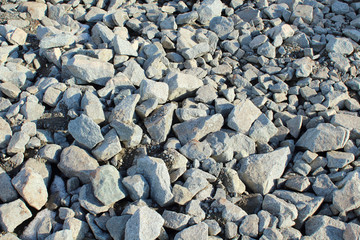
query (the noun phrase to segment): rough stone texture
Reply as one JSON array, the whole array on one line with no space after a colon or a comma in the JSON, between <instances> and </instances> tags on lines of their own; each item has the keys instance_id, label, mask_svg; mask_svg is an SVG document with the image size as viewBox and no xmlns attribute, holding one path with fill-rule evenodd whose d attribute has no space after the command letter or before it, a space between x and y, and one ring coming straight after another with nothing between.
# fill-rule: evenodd
<instances>
[{"instance_id":1,"label":"rough stone texture","mask_svg":"<svg viewBox=\"0 0 360 240\"><path fill-rule=\"evenodd\" d=\"M350 173L341 181L345 184L340 189L335 191L333 194L333 204L336 209L341 212L347 212L357 208L360 206L360 176L359 172L355 171Z\"/></svg>"},{"instance_id":2,"label":"rough stone texture","mask_svg":"<svg viewBox=\"0 0 360 240\"><path fill-rule=\"evenodd\" d=\"M313 128L308 129L300 138L297 142L296 146L304 148L313 152L321 152L340 149L343 148L349 138L349 131L341 127L336 127L331 124L327 123L322 123Z\"/></svg>"},{"instance_id":3,"label":"rough stone texture","mask_svg":"<svg viewBox=\"0 0 360 240\"><path fill-rule=\"evenodd\" d=\"M41 175L37 173L30 167L25 167L12 179L12 183L14 187L18 192L25 200L28 204L38 210L40 210L44 206L48 199L48 194L46 186L44 181Z\"/></svg>"},{"instance_id":4,"label":"rough stone texture","mask_svg":"<svg viewBox=\"0 0 360 240\"><path fill-rule=\"evenodd\" d=\"M275 183L274 181L282 176L289 159L291 155L289 147L285 147L274 151L269 153L261 154L255 154L248 157L240 160L240 169L238 172L241 180L252 190L257 193L265 194L269 192L274 187Z\"/></svg>"},{"instance_id":5,"label":"rough stone texture","mask_svg":"<svg viewBox=\"0 0 360 240\"><path fill-rule=\"evenodd\" d=\"M96 214L108 211L110 207L110 205L105 205L101 202L94 196L93 189L91 184L86 184L81 187L79 194L79 201L81 206L88 211L93 214L96 215Z\"/></svg>"},{"instance_id":6,"label":"rough stone texture","mask_svg":"<svg viewBox=\"0 0 360 240\"><path fill-rule=\"evenodd\" d=\"M311 218L306 222L305 227L306 234L314 239L324 239L329 240L338 239L342 239L344 232L346 228L346 224L345 223L338 220L336 220L328 216L315 216Z\"/></svg>"},{"instance_id":7,"label":"rough stone texture","mask_svg":"<svg viewBox=\"0 0 360 240\"><path fill-rule=\"evenodd\" d=\"M183 122L184 123L175 124L173 125L173 129L178 138L183 145L193 139L198 140L200 140L208 134L214 132L219 131L223 125L224 121L224 117L220 114L215 114L215 115L204 117L200 117L196 119Z\"/></svg>"},{"instance_id":8,"label":"rough stone texture","mask_svg":"<svg viewBox=\"0 0 360 240\"><path fill-rule=\"evenodd\" d=\"M202 222L187 228L183 230L175 235L174 240L187 239L196 239L203 240L208 239L208 226L206 223Z\"/></svg>"},{"instance_id":9,"label":"rough stone texture","mask_svg":"<svg viewBox=\"0 0 360 240\"><path fill-rule=\"evenodd\" d=\"M3 230L8 232L12 232L16 229L15 228L28 219L31 218L32 214L30 210L28 209L26 205L21 199L20 199L15 200L15 201L0 205L0 224Z\"/></svg>"},{"instance_id":10,"label":"rough stone texture","mask_svg":"<svg viewBox=\"0 0 360 240\"><path fill-rule=\"evenodd\" d=\"M82 115L74 120L69 121L68 129L70 133L74 138L76 141L88 148L91 149L96 146L99 142L103 141L104 139L101 133L100 128L91 118L83 114Z\"/></svg>"},{"instance_id":11,"label":"rough stone texture","mask_svg":"<svg viewBox=\"0 0 360 240\"><path fill-rule=\"evenodd\" d=\"M11 138L12 134L12 131L8 123L2 118L0 118L0 148L5 148L9 142Z\"/></svg>"},{"instance_id":12,"label":"rough stone texture","mask_svg":"<svg viewBox=\"0 0 360 240\"><path fill-rule=\"evenodd\" d=\"M251 126L256 119L261 115L261 111L253 104L251 100L246 100L235 106L233 110L231 112L228 117L227 125L232 129L238 132L245 134L247 134Z\"/></svg>"},{"instance_id":13,"label":"rough stone texture","mask_svg":"<svg viewBox=\"0 0 360 240\"><path fill-rule=\"evenodd\" d=\"M95 197L105 205L109 205L118 201L126 197L127 193L122 184L122 180L119 171L113 166L109 165L105 165L99 167L92 172L91 173L91 182L93 190Z\"/></svg>"},{"instance_id":14,"label":"rough stone texture","mask_svg":"<svg viewBox=\"0 0 360 240\"><path fill-rule=\"evenodd\" d=\"M14 188L11 182L11 178L9 176L4 170L4 169L0 167L0 183L1 181L0 188L0 197L1 201L5 203L16 200L18 196L17 192Z\"/></svg>"},{"instance_id":15,"label":"rough stone texture","mask_svg":"<svg viewBox=\"0 0 360 240\"><path fill-rule=\"evenodd\" d=\"M77 177L84 183L89 183L91 179L89 174L99 166L98 162L93 158L84 150L78 147L73 145L66 148L61 152L60 163L57 165L58 167L64 175L70 178L73 177Z\"/></svg>"},{"instance_id":16,"label":"rough stone texture","mask_svg":"<svg viewBox=\"0 0 360 240\"><path fill-rule=\"evenodd\" d=\"M126 223L125 234L125 239L156 239L160 235L161 229L164 223L164 219L155 211L150 208L145 206L138 209L130 218Z\"/></svg>"},{"instance_id":17,"label":"rough stone texture","mask_svg":"<svg viewBox=\"0 0 360 240\"><path fill-rule=\"evenodd\" d=\"M165 206L171 204L173 200L173 195L171 191L170 178L167 168L163 160L158 158L145 156L137 159L136 172L144 176L146 180L150 186L150 190L151 198L155 201L161 206Z\"/></svg>"},{"instance_id":18,"label":"rough stone texture","mask_svg":"<svg viewBox=\"0 0 360 240\"><path fill-rule=\"evenodd\" d=\"M106 228L109 232L111 236L114 240L120 240L124 238L126 225L127 221L129 220L131 216L127 215L122 215L124 216L115 216L110 218L106 223Z\"/></svg>"},{"instance_id":19,"label":"rough stone texture","mask_svg":"<svg viewBox=\"0 0 360 240\"><path fill-rule=\"evenodd\" d=\"M203 85L203 83L200 79L193 75L183 73L171 72L165 77L164 82L168 84L169 88L169 96L168 98L170 101L184 98L190 95L196 90Z\"/></svg>"},{"instance_id":20,"label":"rough stone texture","mask_svg":"<svg viewBox=\"0 0 360 240\"><path fill-rule=\"evenodd\" d=\"M199 16L199 22L203 24L209 23L214 17L222 15L221 14L222 10L224 7L223 3L219 0L207 0L203 2L197 11Z\"/></svg>"},{"instance_id":21,"label":"rough stone texture","mask_svg":"<svg viewBox=\"0 0 360 240\"><path fill-rule=\"evenodd\" d=\"M150 188L149 185L143 176L139 174L135 174L137 175L129 176L123 178L122 182L124 186L127 190L132 200L136 201L140 199L147 199L149 196L149 192Z\"/></svg>"}]
</instances>

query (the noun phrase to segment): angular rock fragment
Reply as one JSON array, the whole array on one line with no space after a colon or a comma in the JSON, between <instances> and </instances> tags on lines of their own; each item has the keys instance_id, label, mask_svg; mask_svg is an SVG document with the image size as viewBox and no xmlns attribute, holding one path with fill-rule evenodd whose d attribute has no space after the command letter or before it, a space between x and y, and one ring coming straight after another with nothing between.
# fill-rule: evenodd
<instances>
[{"instance_id":1,"label":"angular rock fragment","mask_svg":"<svg viewBox=\"0 0 360 240\"><path fill-rule=\"evenodd\" d=\"M222 15L221 14L222 10L224 7L223 3L219 0L205 0L197 10L199 17L199 22L203 24L206 24L210 22L214 17Z\"/></svg>"},{"instance_id":2,"label":"angular rock fragment","mask_svg":"<svg viewBox=\"0 0 360 240\"><path fill-rule=\"evenodd\" d=\"M150 208L145 206L138 209L130 218L126 223L125 234L125 239L156 239L160 235L161 229L164 223L164 219L154 210Z\"/></svg>"},{"instance_id":3,"label":"angular rock fragment","mask_svg":"<svg viewBox=\"0 0 360 240\"><path fill-rule=\"evenodd\" d=\"M15 201L0 205L0 225L4 231L10 232L14 232L15 228L28 219L31 218L32 214L30 210L27 207L25 203L20 199L15 200Z\"/></svg>"},{"instance_id":4,"label":"angular rock fragment","mask_svg":"<svg viewBox=\"0 0 360 240\"><path fill-rule=\"evenodd\" d=\"M98 97L89 91L87 91L83 96L82 100L81 101L81 107L84 111L84 114L91 118L96 124L99 124L105 121L105 116L103 110L103 106L100 101Z\"/></svg>"},{"instance_id":5,"label":"angular rock fragment","mask_svg":"<svg viewBox=\"0 0 360 240\"><path fill-rule=\"evenodd\" d=\"M147 199L149 196L150 189L149 185L146 180L143 176L139 174L134 175L123 178L122 182L125 188L127 189L130 196L132 200L136 201L140 199Z\"/></svg>"},{"instance_id":6,"label":"angular rock fragment","mask_svg":"<svg viewBox=\"0 0 360 240\"><path fill-rule=\"evenodd\" d=\"M112 129L104 136L104 141L102 142L96 147L92 150L92 153L97 160L100 161L107 161L109 160L121 151L122 147L120 141L116 132L116 130Z\"/></svg>"},{"instance_id":7,"label":"angular rock fragment","mask_svg":"<svg viewBox=\"0 0 360 240\"><path fill-rule=\"evenodd\" d=\"M350 173L341 181L345 184L341 188L333 192L333 204L336 209L340 212L347 212L357 208L360 206L360 176L359 172L355 171Z\"/></svg>"},{"instance_id":8,"label":"angular rock fragment","mask_svg":"<svg viewBox=\"0 0 360 240\"><path fill-rule=\"evenodd\" d=\"M1 201L5 203L16 200L18 196L17 192L13 186L11 182L11 179L7 173L0 167L0 183L1 181L0 190L0 197Z\"/></svg>"},{"instance_id":9,"label":"angular rock fragment","mask_svg":"<svg viewBox=\"0 0 360 240\"><path fill-rule=\"evenodd\" d=\"M270 191L274 187L275 183L274 181L282 176L289 159L291 155L289 147L285 147L266 154L255 154L248 157L240 160L240 169L238 172L241 180L251 189L256 193L260 193L264 195Z\"/></svg>"},{"instance_id":10,"label":"angular rock fragment","mask_svg":"<svg viewBox=\"0 0 360 240\"><path fill-rule=\"evenodd\" d=\"M196 239L203 240L208 239L208 226L206 223L202 222L187 228L183 230L175 235L174 240L187 239L195 238Z\"/></svg>"},{"instance_id":11,"label":"angular rock fragment","mask_svg":"<svg viewBox=\"0 0 360 240\"><path fill-rule=\"evenodd\" d=\"M111 236L114 240L120 240L124 238L125 230L127 221L129 220L131 216L129 215L123 215L121 216L115 216L110 218L106 223L106 228L109 232Z\"/></svg>"},{"instance_id":12,"label":"angular rock fragment","mask_svg":"<svg viewBox=\"0 0 360 240\"><path fill-rule=\"evenodd\" d=\"M2 118L0 118L0 148L5 148L11 139L12 137L12 131L9 124Z\"/></svg>"},{"instance_id":13,"label":"angular rock fragment","mask_svg":"<svg viewBox=\"0 0 360 240\"><path fill-rule=\"evenodd\" d=\"M25 200L28 204L38 210L39 210L44 206L48 199L48 194L46 186L44 181L40 174L36 173L33 169L29 167L25 167L12 179L12 183L14 187L18 192Z\"/></svg>"},{"instance_id":14,"label":"angular rock fragment","mask_svg":"<svg viewBox=\"0 0 360 240\"><path fill-rule=\"evenodd\" d=\"M305 225L305 229L306 235L316 239L316 238L321 239L327 240L334 239L342 239L344 232L346 228L346 224L343 222L330 217L325 215L319 215L311 218L307 221Z\"/></svg>"},{"instance_id":15,"label":"angular rock fragment","mask_svg":"<svg viewBox=\"0 0 360 240\"><path fill-rule=\"evenodd\" d=\"M97 214L108 211L111 205L105 205L101 202L94 196L93 189L91 184L86 184L81 187L79 194L79 201L81 206L92 214L96 215Z\"/></svg>"},{"instance_id":16,"label":"angular rock fragment","mask_svg":"<svg viewBox=\"0 0 360 240\"><path fill-rule=\"evenodd\" d=\"M344 147L346 143L349 138L349 131L341 127L336 127L331 124L327 123L319 123L315 128L311 128L306 131L300 138L297 142L296 146L304 148L313 152L321 152L340 149Z\"/></svg>"},{"instance_id":17,"label":"angular rock fragment","mask_svg":"<svg viewBox=\"0 0 360 240\"><path fill-rule=\"evenodd\" d=\"M171 72L165 77L164 82L169 85L169 95L168 99L171 101L172 100L178 100L186 97L193 93L194 91L203 85L203 83L200 79L195 76L188 74L172 72Z\"/></svg>"}]
</instances>

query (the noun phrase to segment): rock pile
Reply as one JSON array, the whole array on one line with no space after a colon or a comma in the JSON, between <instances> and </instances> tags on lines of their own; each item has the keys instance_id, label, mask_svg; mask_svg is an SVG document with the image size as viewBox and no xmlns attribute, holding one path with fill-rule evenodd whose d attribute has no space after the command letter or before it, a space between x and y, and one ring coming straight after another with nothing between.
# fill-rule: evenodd
<instances>
[{"instance_id":1,"label":"rock pile","mask_svg":"<svg viewBox=\"0 0 360 240\"><path fill-rule=\"evenodd\" d=\"M359 102L360 88L360 2L348 0L260 0L254 1L232 0L167 1L103 0L43 0L35 1L2 0L0 16L0 212L1 240L127 239L276 239L356 239L360 234L360 106Z\"/></svg>"}]
</instances>

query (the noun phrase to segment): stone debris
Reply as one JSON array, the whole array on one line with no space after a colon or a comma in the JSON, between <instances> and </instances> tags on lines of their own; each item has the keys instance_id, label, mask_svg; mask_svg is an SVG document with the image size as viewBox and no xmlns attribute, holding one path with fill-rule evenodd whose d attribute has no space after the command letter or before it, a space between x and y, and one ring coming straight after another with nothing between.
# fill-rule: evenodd
<instances>
[{"instance_id":1,"label":"stone debris","mask_svg":"<svg viewBox=\"0 0 360 240\"><path fill-rule=\"evenodd\" d=\"M262 0L140 1L108 0L58 1L12 1L2 1L0 8L0 214L0 239L329 239L356 239L360 230L359 166L360 146L360 80L359 75L360 3L348 0L318 1Z\"/></svg>"}]
</instances>

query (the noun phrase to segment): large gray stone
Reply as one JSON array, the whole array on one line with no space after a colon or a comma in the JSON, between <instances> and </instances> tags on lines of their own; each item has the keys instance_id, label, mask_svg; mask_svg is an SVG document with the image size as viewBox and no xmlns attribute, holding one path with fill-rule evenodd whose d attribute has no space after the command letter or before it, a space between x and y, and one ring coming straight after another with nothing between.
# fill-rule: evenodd
<instances>
[{"instance_id":1,"label":"large gray stone","mask_svg":"<svg viewBox=\"0 0 360 240\"><path fill-rule=\"evenodd\" d=\"M107 81L113 77L115 72L114 67L112 64L98 59L78 54L72 58L67 61L64 65L71 75L86 82L98 84L104 86Z\"/></svg>"},{"instance_id":2,"label":"large gray stone","mask_svg":"<svg viewBox=\"0 0 360 240\"><path fill-rule=\"evenodd\" d=\"M248 100L243 101L234 107L232 111L230 113L228 117L227 125L232 129L238 132L245 134L247 134L251 126L256 119L261 115L261 111L254 105L250 99L246 99Z\"/></svg>"},{"instance_id":3,"label":"large gray stone","mask_svg":"<svg viewBox=\"0 0 360 240\"><path fill-rule=\"evenodd\" d=\"M7 173L0 167L0 183L1 181L0 188L0 200L5 203L12 201L14 201L18 196L17 192L14 188L11 182L11 179Z\"/></svg>"},{"instance_id":4,"label":"large gray stone","mask_svg":"<svg viewBox=\"0 0 360 240\"><path fill-rule=\"evenodd\" d=\"M126 224L128 220L129 220L131 216L129 215L123 215L121 216L114 216L109 219L106 223L106 228L109 232L111 236L114 240L119 240L124 239Z\"/></svg>"},{"instance_id":5,"label":"large gray stone","mask_svg":"<svg viewBox=\"0 0 360 240\"><path fill-rule=\"evenodd\" d=\"M217 16L220 16L223 9L225 7L223 3L219 0L205 0L207 1L203 1L199 8L197 10L199 17L199 22L202 24L208 24L211 20L212 19Z\"/></svg>"},{"instance_id":6,"label":"large gray stone","mask_svg":"<svg viewBox=\"0 0 360 240\"><path fill-rule=\"evenodd\" d=\"M0 118L0 149L2 148L6 148L10 140L12 135L12 131L9 124L2 118Z\"/></svg>"},{"instance_id":7,"label":"large gray stone","mask_svg":"<svg viewBox=\"0 0 360 240\"><path fill-rule=\"evenodd\" d=\"M108 211L111 206L112 205L105 205L97 199L94 195L93 189L91 184L86 184L81 187L79 194L79 201L81 206L92 214L94 214L94 215Z\"/></svg>"},{"instance_id":8,"label":"large gray stone","mask_svg":"<svg viewBox=\"0 0 360 240\"><path fill-rule=\"evenodd\" d=\"M89 183L91 179L89 174L99 166L98 162L92 157L84 150L78 147L73 145L66 148L62 151L60 158L60 162L57 166L64 175L69 178L73 177L77 177L84 183Z\"/></svg>"},{"instance_id":9,"label":"large gray stone","mask_svg":"<svg viewBox=\"0 0 360 240\"><path fill-rule=\"evenodd\" d=\"M56 34L49 36L45 36L45 37L41 39L39 46L41 48L45 49L61 47L72 45L74 43L75 43L76 38L74 35L66 33L62 33L60 34Z\"/></svg>"},{"instance_id":10,"label":"large gray stone","mask_svg":"<svg viewBox=\"0 0 360 240\"><path fill-rule=\"evenodd\" d=\"M86 234L89 230L89 227L87 223L76 218L66 218L63 225L63 229L68 229L72 231L72 236L74 240L80 240L84 239Z\"/></svg>"},{"instance_id":11,"label":"large gray stone","mask_svg":"<svg viewBox=\"0 0 360 240\"><path fill-rule=\"evenodd\" d=\"M136 201L140 199L147 199L149 196L150 188L148 183L146 180L143 176L139 174L135 174L135 175L125 177L122 181L123 185L127 189L131 199L134 201Z\"/></svg>"},{"instance_id":12,"label":"large gray stone","mask_svg":"<svg viewBox=\"0 0 360 240\"><path fill-rule=\"evenodd\" d=\"M114 166L110 165L104 165L100 166L91 173L91 182L93 189L94 194L97 199L105 205L112 204L126 197L127 193L122 184L121 176L119 172Z\"/></svg>"},{"instance_id":13,"label":"large gray stone","mask_svg":"<svg viewBox=\"0 0 360 240\"><path fill-rule=\"evenodd\" d=\"M306 131L300 138L297 142L296 146L304 148L313 152L321 152L340 149L344 147L346 143L349 138L349 130L345 129L341 127L336 127L329 123L319 123L315 128L311 128Z\"/></svg>"},{"instance_id":14,"label":"large gray stone","mask_svg":"<svg viewBox=\"0 0 360 240\"><path fill-rule=\"evenodd\" d=\"M228 36L234 29L234 24L232 20L224 17L218 16L220 17L215 17L211 19L209 26L210 30L211 30L217 34L221 40L225 40Z\"/></svg>"},{"instance_id":15,"label":"large gray stone","mask_svg":"<svg viewBox=\"0 0 360 240\"><path fill-rule=\"evenodd\" d=\"M125 240L131 240L140 239L149 240L156 239L160 235L162 227L164 223L164 220L159 213L152 209L146 206L145 206L138 209L130 218L127 222L125 230Z\"/></svg>"},{"instance_id":16,"label":"large gray stone","mask_svg":"<svg viewBox=\"0 0 360 240\"><path fill-rule=\"evenodd\" d=\"M149 183L150 187L151 198L161 206L167 206L173 202L173 195L171 191L170 178L169 173L165 164L162 159L151 157L145 156L138 159L137 160L136 168L136 172L144 176L147 182Z\"/></svg>"},{"instance_id":17,"label":"large gray stone","mask_svg":"<svg viewBox=\"0 0 360 240\"><path fill-rule=\"evenodd\" d=\"M128 96L127 96L118 103L112 111L109 117L109 121L110 123L114 120L116 120L125 123L132 123L133 121L134 114L136 105L140 99L140 95L138 94L132 94Z\"/></svg>"},{"instance_id":18,"label":"large gray stone","mask_svg":"<svg viewBox=\"0 0 360 240\"><path fill-rule=\"evenodd\" d=\"M347 174L347 175L342 181L344 184L341 188L333 192L333 204L336 209L340 212L347 212L357 208L360 207L360 175L358 171L354 171L352 172Z\"/></svg>"},{"instance_id":19,"label":"large gray stone","mask_svg":"<svg viewBox=\"0 0 360 240\"><path fill-rule=\"evenodd\" d=\"M348 38L331 38L327 44L326 46L326 50L329 52L333 52L338 53L344 55L350 55L354 50L353 46L351 42Z\"/></svg>"},{"instance_id":20,"label":"large gray stone","mask_svg":"<svg viewBox=\"0 0 360 240\"><path fill-rule=\"evenodd\" d=\"M208 239L208 226L206 223L202 222L187 228L179 232L175 235L174 240L188 240L193 239L204 240Z\"/></svg>"},{"instance_id":21,"label":"large gray stone","mask_svg":"<svg viewBox=\"0 0 360 240\"><path fill-rule=\"evenodd\" d=\"M174 100L178 100L186 97L190 95L195 92L195 90L202 86L204 84L203 83L200 79L195 76L188 74L181 73L175 72L171 72L166 75L164 82L168 84L169 86L169 95L168 99L171 101Z\"/></svg>"},{"instance_id":22,"label":"large gray stone","mask_svg":"<svg viewBox=\"0 0 360 240\"><path fill-rule=\"evenodd\" d=\"M84 114L81 115L81 116L75 119L70 121L68 125L68 129L69 133L73 136L76 141L88 148L91 149L97 145L99 143L104 140L103 136L102 136L100 128L91 118Z\"/></svg>"},{"instance_id":23,"label":"large gray stone","mask_svg":"<svg viewBox=\"0 0 360 240\"><path fill-rule=\"evenodd\" d=\"M102 142L96 147L92 150L92 153L98 161L107 161L109 160L121 151L122 147L118 136L116 130L112 129L104 136L104 141Z\"/></svg>"},{"instance_id":24,"label":"large gray stone","mask_svg":"<svg viewBox=\"0 0 360 240\"><path fill-rule=\"evenodd\" d=\"M167 136L169 133L171 129L172 122L174 110L177 108L176 104L172 103L168 103L157 109L149 116L144 120L144 124L147 130L151 137L154 141L159 143L163 142L167 140Z\"/></svg>"},{"instance_id":25,"label":"large gray stone","mask_svg":"<svg viewBox=\"0 0 360 240\"><path fill-rule=\"evenodd\" d=\"M81 107L83 110L85 115L86 115L92 119L96 124L99 124L105 121L105 117L103 109L103 106L98 97L90 91L86 91L81 101Z\"/></svg>"},{"instance_id":26,"label":"large gray stone","mask_svg":"<svg viewBox=\"0 0 360 240\"><path fill-rule=\"evenodd\" d=\"M238 172L241 180L253 191L257 193L265 194L271 191L275 184L275 180L281 177L289 160L291 153L289 147L285 147L274 151L269 153L261 154L255 154L248 157L240 160L240 169Z\"/></svg>"},{"instance_id":27,"label":"large gray stone","mask_svg":"<svg viewBox=\"0 0 360 240\"><path fill-rule=\"evenodd\" d=\"M181 123L173 125L173 129L178 138L183 145L193 139L198 140L200 140L208 134L214 132L218 131L222 128L224 121L224 117L220 114L217 114L213 115L204 117L200 117L196 119L191 120Z\"/></svg>"},{"instance_id":28,"label":"large gray stone","mask_svg":"<svg viewBox=\"0 0 360 240\"><path fill-rule=\"evenodd\" d=\"M112 41L113 46L116 53L121 55L134 56L136 57L138 55L135 49L134 49L129 41L122 39L119 35L115 35L114 39Z\"/></svg>"},{"instance_id":29,"label":"large gray stone","mask_svg":"<svg viewBox=\"0 0 360 240\"><path fill-rule=\"evenodd\" d=\"M0 205L0 227L1 225L3 231L9 232L13 232L17 226L18 226L28 219L31 218L32 214L31 212L27 207L25 203L20 199L15 200L15 201Z\"/></svg>"},{"instance_id":30,"label":"large gray stone","mask_svg":"<svg viewBox=\"0 0 360 240\"><path fill-rule=\"evenodd\" d=\"M334 240L341 240L343 239L343 235L346 228L346 224L343 222L339 220L335 220L335 219L325 215L319 215L311 218L307 221L305 225L305 229L306 235L310 236L313 239Z\"/></svg>"}]
</instances>

